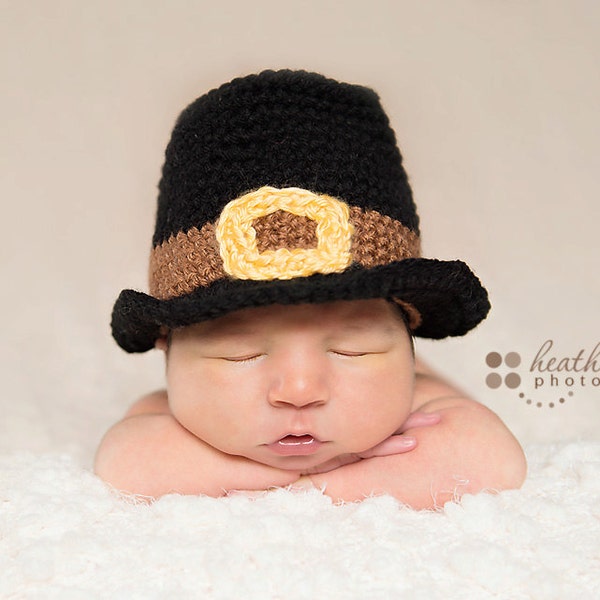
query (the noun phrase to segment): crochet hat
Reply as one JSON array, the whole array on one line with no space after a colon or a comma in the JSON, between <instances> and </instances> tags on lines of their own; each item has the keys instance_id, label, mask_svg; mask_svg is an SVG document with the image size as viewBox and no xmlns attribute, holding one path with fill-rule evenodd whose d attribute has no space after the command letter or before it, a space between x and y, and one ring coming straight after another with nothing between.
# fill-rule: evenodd
<instances>
[{"instance_id":1,"label":"crochet hat","mask_svg":"<svg viewBox=\"0 0 600 600\"><path fill-rule=\"evenodd\" d=\"M413 335L430 338L463 335L485 318L490 307L485 289L464 262L421 258L418 217L393 131L373 89L333 81L318 74L286 70L271 71L236 79L198 98L180 115L167 148L159 190L158 207L149 274L149 294L131 290L122 291L112 311L112 333L119 345L128 352L146 352L166 330L218 317L235 310L272 304L317 303L338 300L383 298L397 302L406 312Z\"/></svg>"}]
</instances>

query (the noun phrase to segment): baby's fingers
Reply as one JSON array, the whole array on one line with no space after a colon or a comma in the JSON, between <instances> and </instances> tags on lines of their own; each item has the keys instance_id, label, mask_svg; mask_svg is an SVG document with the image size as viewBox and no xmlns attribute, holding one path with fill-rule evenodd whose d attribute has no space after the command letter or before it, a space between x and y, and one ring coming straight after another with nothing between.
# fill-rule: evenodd
<instances>
[{"instance_id":1,"label":"baby's fingers","mask_svg":"<svg viewBox=\"0 0 600 600\"><path fill-rule=\"evenodd\" d=\"M401 433L409 429L418 427L429 426L437 424L440 422L441 418L440 414L435 412L429 413L417 411L410 414L408 418L397 432L397 433Z\"/></svg>"},{"instance_id":2,"label":"baby's fingers","mask_svg":"<svg viewBox=\"0 0 600 600\"><path fill-rule=\"evenodd\" d=\"M393 435L371 449L359 454L361 458L367 458L387 456L408 452L414 449L417 444L416 438L411 436L397 435Z\"/></svg>"},{"instance_id":3,"label":"baby's fingers","mask_svg":"<svg viewBox=\"0 0 600 600\"><path fill-rule=\"evenodd\" d=\"M441 418L439 413L426 413L417 411L409 415L405 422L397 432L372 448L363 452L356 454L347 454L338 456L322 464L307 470L305 474L315 474L327 472L358 461L364 459L394 455L412 451L417 445L417 441L415 437L402 434L409 429L414 428L434 425L440 422Z\"/></svg>"}]
</instances>

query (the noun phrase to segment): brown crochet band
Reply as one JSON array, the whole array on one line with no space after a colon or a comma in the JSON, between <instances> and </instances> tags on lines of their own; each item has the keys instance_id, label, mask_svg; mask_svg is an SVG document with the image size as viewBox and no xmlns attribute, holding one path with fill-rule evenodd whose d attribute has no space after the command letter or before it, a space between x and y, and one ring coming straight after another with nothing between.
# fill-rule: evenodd
<instances>
[{"instance_id":1,"label":"brown crochet band","mask_svg":"<svg viewBox=\"0 0 600 600\"><path fill-rule=\"evenodd\" d=\"M180 232L154 248L151 253L149 279L151 295L162 300L179 297L224 278L271 280L308 276L314 273L342 272L353 263L369 268L408 258L420 258L420 240L418 235L398 221L372 210L350 207L336 199L297 188L280 189L265 187L228 203L216 223L208 223L200 228L193 227L186 232ZM415 327L421 316L414 308L398 301L407 311Z\"/></svg>"}]
</instances>

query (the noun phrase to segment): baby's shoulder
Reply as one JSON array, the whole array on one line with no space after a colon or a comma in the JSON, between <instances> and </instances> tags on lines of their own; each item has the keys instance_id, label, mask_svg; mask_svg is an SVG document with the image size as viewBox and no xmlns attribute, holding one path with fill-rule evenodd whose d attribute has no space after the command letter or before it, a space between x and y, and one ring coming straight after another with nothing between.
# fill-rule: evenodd
<instances>
[{"instance_id":1,"label":"baby's shoulder","mask_svg":"<svg viewBox=\"0 0 600 600\"><path fill-rule=\"evenodd\" d=\"M446 381L421 361L417 358L415 366L415 384L411 412L418 410L435 400L452 400L467 404L480 404L470 398L457 386Z\"/></svg>"},{"instance_id":2,"label":"baby's shoulder","mask_svg":"<svg viewBox=\"0 0 600 600\"><path fill-rule=\"evenodd\" d=\"M124 417L125 418L146 414L170 414L170 410L168 404L168 399L166 390L158 390L145 395L133 403L129 408Z\"/></svg>"}]
</instances>

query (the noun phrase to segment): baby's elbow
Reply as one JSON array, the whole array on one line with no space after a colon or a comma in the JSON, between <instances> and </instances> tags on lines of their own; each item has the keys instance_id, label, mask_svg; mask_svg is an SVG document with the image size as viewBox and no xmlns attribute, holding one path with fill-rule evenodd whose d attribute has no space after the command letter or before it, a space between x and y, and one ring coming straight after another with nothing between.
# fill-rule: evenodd
<instances>
[{"instance_id":1,"label":"baby's elbow","mask_svg":"<svg viewBox=\"0 0 600 600\"><path fill-rule=\"evenodd\" d=\"M120 490L124 490L128 487L127 482L129 471L129 465L127 465L126 454L124 446L125 440L123 436L123 430L122 422L115 425L106 433L97 450L94 462L94 473L104 481L113 487Z\"/></svg>"},{"instance_id":2,"label":"baby's elbow","mask_svg":"<svg viewBox=\"0 0 600 600\"><path fill-rule=\"evenodd\" d=\"M117 423L106 433L99 446L94 461L94 473L112 487L120 492L150 496L154 496L154 491L147 476L147 465L151 464L151 450L146 440L141 439L140 433L135 426L135 419L126 419Z\"/></svg>"},{"instance_id":3,"label":"baby's elbow","mask_svg":"<svg viewBox=\"0 0 600 600\"><path fill-rule=\"evenodd\" d=\"M527 464L525 454L519 442L510 434L511 439L507 441L503 457L501 461L499 478L501 490L512 489L517 489L521 487L526 479L527 471Z\"/></svg>"},{"instance_id":4,"label":"baby's elbow","mask_svg":"<svg viewBox=\"0 0 600 600\"><path fill-rule=\"evenodd\" d=\"M453 475L462 482L462 492L474 494L483 491L493 492L520 488L524 482L527 474L527 466L525 454L519 442L497 414L482 404L473 401L465 400L459 403L455 403L448 415L448 423L455 436L459 436L463 443L457 444L461 449L455 454L457 461L454 466Z\"/></svg>"},{"instance_id":5,"label":"baby's elbow","mask_svg":"<svg viewBox=\"0 0 600 600\"><path fill-rule=\"evenodd\" d=\"M513 489L519 489L525 481L527 473L527 464L525 454L521 446L515 437L503 424L502 427L493 438L487 441L487 452L482 452L476 470L479 476L474 478L470 486L469 493L477 493L481 491L496 492Z\"/></svg>"}]
</instances>

